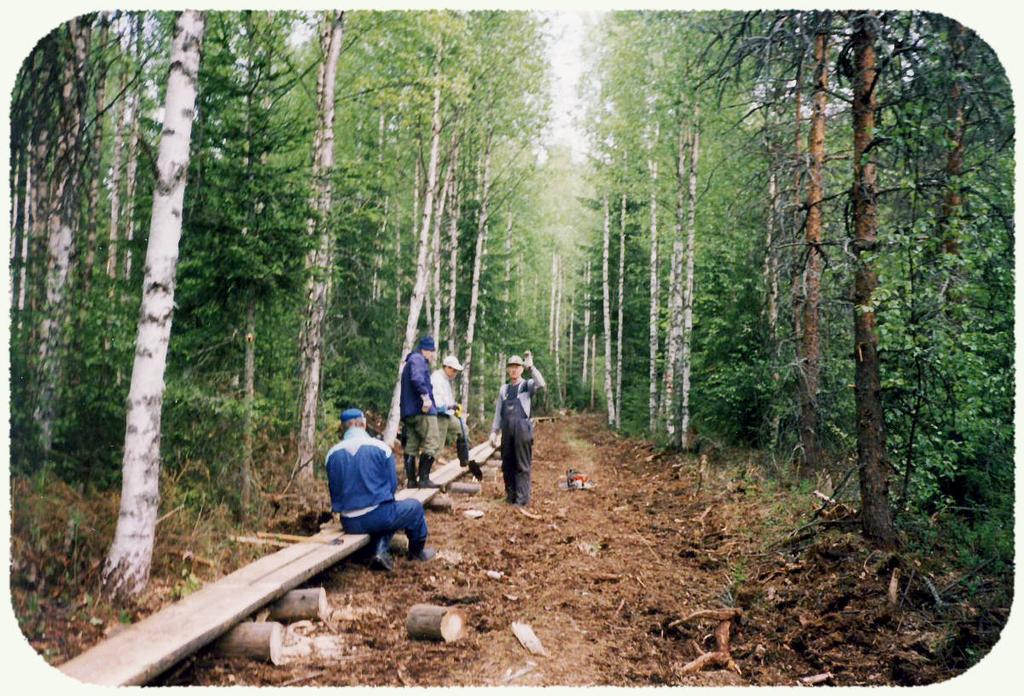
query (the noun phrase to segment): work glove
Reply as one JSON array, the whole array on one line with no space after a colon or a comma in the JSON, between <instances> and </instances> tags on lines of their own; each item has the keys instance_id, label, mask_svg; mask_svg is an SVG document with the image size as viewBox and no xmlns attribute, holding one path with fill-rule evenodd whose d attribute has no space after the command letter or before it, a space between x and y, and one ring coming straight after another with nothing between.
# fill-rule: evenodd
<instances>
[{"instance_id":1,"label":"work glove","mask_svg":"<svg viewBox=\"0 0 1024 696\"><path fill-rule=\"evenodd\" d=\"M461 404L455 404L453 413L455 417L461 419L463 414L463 410Z\"/></svg>"},{"instance_id":2,"label":"work glove","mask_svg":"<svg viewBox=\"0 0 1024 696\"><path fill-rule=\"evenodd\" d=\"M431 398L427 395L422 395L422 404L421 411L425 414L429 412L433 404Z\"/></svg>"},{"instance_id":3,"label":"work glove","mask_svg":"<svg viewBox=\"0 0 1024 696\"><path fill-rule=\"evenodd\" d=\"M523 363L525 369L532 369L533 365L533 357L531 351L526 351Z\"/></svg>"},{"instance_id":4,"label":"work glove","mask_svg":"<svg viewBox=\"0 0 1024 696\"><path fill-rule=\"evenodd\" d=\"M491 432L488 440L491 446L495 448L499 447L499 437L497 432Z\"/></svg>"}]
</instances>

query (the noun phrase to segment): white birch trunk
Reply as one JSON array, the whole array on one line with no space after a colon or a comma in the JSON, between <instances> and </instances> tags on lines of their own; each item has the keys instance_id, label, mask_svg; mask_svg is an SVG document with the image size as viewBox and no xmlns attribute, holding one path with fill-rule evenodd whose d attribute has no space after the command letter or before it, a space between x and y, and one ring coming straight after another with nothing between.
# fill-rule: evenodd
<instances>
[{"instance_id":1,"label":"white birch trunk","mask_svg":"<svg viewBox=\"0 0 1024 696\"><path fill-rule=\"evenodd\" d=\"M559 407L564 405L566 397L566 384L568 380L568 372L565 379L562 378L561 355L562 313L562 303L564 288L564 268L559 258L559 269L557 279L557 289L555 307L554 358L555 364L555 370Z\"/></svg>"},{"instance_id":2,"label":"white birch trunk","mask_svg":"<svg viewBox=\"0 0 1024 696\"><path fill-rule=\"evenodd\" d=\"M581 383L586 385L588 372L589 358L590 320L590 295L589 295L591 283L591 265L588 260L586 267L583 294L584 313L583 326L584 331L583 336L583 342L584 350L581 374Z\"/></svg>"},{"instance_id":3,"label":"white birch trunk","mask_svg":"<svg viewBox=\"0 0 1024 696\"><path fill-rule=\"evenodd\" d=\"M574 284L571 292L568 313L568 341L566 363L566 373L567 377L566 382L570 380L573 373L574 342L575 305L577 286Z\"/></svg>"},{"instance_id":4,"label":"white birch trunk","mask_svg":"<svg viewBox=\"0 0 1024 696\"><path fill-rule=\"evenodd\" d=\"M591 362L590 385L590 408L594 410L596 403L596 369L597 347L596 341L597 336L596 331L591 337Z\"/></svg>"},{"instance_id":5,"label":"white birch trunk","mask_svg":"<svg viewBox=\"0 0 1024 696\"><path fill-rule=\"evenodd\" d=\"M554 355L555 313L556 279L558 275L558 254L552 255L551 282L551 286L549 312L549 353Z\"/></svg>"},{"instance_id":6,"label":"white birch trunk","mask_svg":"<svg viewBox=\"0 0 1024 696\"><path fill-rule=\"evenodd\" d=\"M102 571L104 593L112 597L138 596L148 583L159 503L160 438L165 366L174 305L175 280L191 133L204 22L202 13L188 9L179 15L173 42L166 96L164 124L158 150L157 177L154 188L146 266L127 413L120 511L114 538Z\"/></svg>"},{"instance_id":7,"label":"white birch trunk","mask_svg":"<svg viewBox=\"0 0 1024 696\"><path fill-rule=\"evenodd\" d=\"M617 342L615 401L615 428L621 428L622 394L622 363L623 341L623 317L625 253L626 203L626 194L622 194L621 200L620 217L619 253L618 288Z\"/></svg>"},{"instance_id":8,"label":"white birch trunk","mask_svg":"<svg viewBox=\"0 0 1024 696\"><path fill-rule=\"evenodd\" d=\"M458 225L460 217L460 205L457 180L453 175L451 183L451 199L449 221L449 287L448 310L448 348L451 355L457 354L457 337L456 316L458 277L457 273L458 257ZM458 146L452 156L457 164L458 154Z\"/></svg>"},{"instance_id":9,"label":"white birch trunk","mask_svg":"<svg viewBox=\"0 0 1024 696\"><path fill-rule=\"evenodd\" d=\"M67 291L75 240L75 230L78 217L77 192L80 136L82 115L76 97L80 97L77 87L78 76L84 68L87 27L79 27L79 20L68 21L68 28L75 50L75 61L65 61L62 79L62 106L59 121L59 134L55 156L54 186L45 217L47 253L44 309L39 327L38 372L38 388L33 416L39 427L41 447L48 458L52 447L54 422L56 417L58 390L63 378L64 326L68 313Z\"/></svg>"},{"instance_id":10,"label":"white birch trunk","mask_svg":"<svg viewBox=\"0 0 1024 696\"><path fill-rule=\"evenodd\" d=\"M676 213L670 274L670 284L669 311L670 331L665 372L665 389L663 407L667 435L671 444L677 446L681 443L677 420L678 415L675 405L675 394L677 369L681 372L681 359L683 336L683 292L682 283L683 237L686 195L686 138L681 127L678 136L676 202Z\"/></svg>"},{"instance_id":11,"label":"white birch trunk","mask_svg":"<svg viewBox=\"0 0 1024 696\"><path fill-rule=\"evenodd\" d=\"M652 435L656 432L658 411L658 376L657 361L659 345L659 330L658 326L660 295L659 290L657 222L657 194L658 162L652 158L648 163L651 178L650 211L650 308L649 316L650 326L649 353L649 429ZM656 145L658 137L658 129L656 124L654 141Z\"/></svg>"},{"instance_id":12,"label":"white birch trunk","mask_svg":"<svg viewBox=\"0 0 1024 696\"><path fill-rule=\"evenodd\" d=\"M479 287L488 229L490 182L491 149L492 133L489 132L486 138L484 160L482 167L482 191L481 206L479 211L473 275L472 280L470 309L467 327L465 353L466 353L465 368L462 378L462 407L468 411L470 407L469 401L471 380L473 345L475 333L479 299Z\"/></svg>"},{"instance_id":13,"label":"white birch trunk","mask_svg":"<svg viewBox=\"0 0 1024 696\"><path fill-rule=\"evenodd\" d=\"M432 120L432 129L430 153L421 225L419 231L416 276L410 301L409 311L402 350L399 358L396 382L393 391L390 411L383 438L389 445L393 444L398 432L400 416L400 401L401 373L404 366L405 356L411 351L416 333L429 279L427 258L430 247L430 235L435 191L437 184L441 128L440 106L441 102L440 76L436 67Z\"/></svg>"},{"instance_id":14,"label":"white birch trunk","mask_svg":"<svg viewBox=\"0 0 1024 696\"><path fill-rule=\"evenodd\" d=\"M604 387L609 426L614 426L615 420L615 403L612 382L611 318L609 278L609 262L610 228L608 199L606 195L603 200L604 224L603 233L603 307L604 329L604 350L605 354L604 369Z\"/></svg>"},{"instance_id":15,"label":"white birch trunk","mask_svg":"<svg viewBox=\"0 0 1024 696\"><path fill-rule=\"evenodd\" d=\"M125 258L124 275L125 279L130 279L132 264L132 252L131 243L134 239L135 219L135 195L137 183L137 175L141 137L141 127L142 85L141 80L136 89L132 100L131 115L132 127L129 140L127 167L125 173L126 182L125 201ZM141 43L142 39L141 20L137 19L134 34L134 47L137 62L141 65L142 57Z\"/></svg>"},{"instance_id":16,"label":"white birch trunk","mask_svg":"<svg viewBox=\"0 0 1024 696\"><path fill-rule=\"evenodd\" d=\"M698 127L695 125L690 144L689 197L687 248L687 260L683 315L682 366L681 405L681 436L685 445L689 446L688 432L690 419L689 406L691 363L691 339L693 323L693 308L695 280L695 238L697 191L697 176L700 134ZM695 109L694 120L699 123L699 111Z\"/></svg>"},{"instance_id":17,"label":"white birch trunk","mask_svg":"<svg viewBox=\"0 0 1024 696\"><path fill-rule=\"evenodd\" d=\"M441 223L446 207L449 191L454 174L454 146L449 156L449 161L441 188L437 211L434 216L432 238L432 286L433 310L432 335L440 345L441 329L442 301L441 277L442 265L441 242Z\"/></svg>"},{"instance_id":18,"label":"white birch trunk","mask_svg":"<svg viewBox=\"0 0 1024 696\"><path fill-rule=\"evenodd\" d=\"M111 181L109 198L110 206L110 220L108 250L106 269L107 276L112 280L117 278L118 256L118 249L120 230L120 215L121 209L120 196L121 174L121 158L123 146L124 122L127 111L125 107L125 100L119 103L114 121L115 125L111 171ZM119 93L124 92L125 77L122 76Z\"/></svg>"},{"instance_id":19,"label":"white birch trunk","mask_svg":"<svg viewBox=\"0 0 1024 696\"><path fill-rule=\"evenodd\" d=\"M300 419L297 447L296 474L304 489L308 489L314 480L314 462L316 458L316 428L320 389L323 346L323 325L327 307L328 277L332 264L332 237L328 220L332 202L331 174L334 164L334 99L336 70L343 36L344 12L336 11L325 17L321 33L321 42L324 58L318 74L318 123L314 138L314 158L312 174L314 200L309 204L314 213L307 222L307 235L318 236L317 245L307 254L306 269L309 274L305 318L299 337L302 365L302 383L300 399Z\"/></svg>"}]
</instances>

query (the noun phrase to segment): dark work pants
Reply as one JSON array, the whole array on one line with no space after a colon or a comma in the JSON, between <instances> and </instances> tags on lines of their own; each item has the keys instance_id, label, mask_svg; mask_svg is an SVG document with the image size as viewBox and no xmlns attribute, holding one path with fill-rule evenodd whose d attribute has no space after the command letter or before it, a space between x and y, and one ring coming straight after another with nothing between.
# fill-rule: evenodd
<instances>
[{"instance_id":1,"label":"dark work pants","mask_svg":"<svg viewBox=\"0 0 1024 696\"><path fill-rule=\"evenodd\" d=\"M533 436L532 427L529 420L524 418L517 418L512 422L503 423L502 434L502 470L507 502L525 506L530 502L531 486L532 449Z\"/></svg>"},{"instance_id":2,"label":"dark work pants","mask_svg":"<svg viewBox=\"0 0 1024 696\"><path fill-rule=\"evenodd\" d=\"M400 529L405 530L409 543L409 555L416 555L424 548L428 533L423 505L416 499L406 499L398 501L392 501L380 504L376 509L361 516L352 518L340 517L345 532L353 534L370 534L373 542L383 537L389 542L392 535Z\"/></svg>"}]
</instances>

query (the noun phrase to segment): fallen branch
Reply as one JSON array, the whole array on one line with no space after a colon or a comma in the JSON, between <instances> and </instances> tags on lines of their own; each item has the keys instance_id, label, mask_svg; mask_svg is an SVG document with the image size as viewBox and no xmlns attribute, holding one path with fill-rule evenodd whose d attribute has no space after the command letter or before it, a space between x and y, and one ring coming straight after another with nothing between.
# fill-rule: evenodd
<instances>
[{"instance_id":1,"label":"fallen branch","mask_svg":"<svg viewBox=\"0 0 1024 696\"><path fill-rule=\"evenodd\" d=\"M517 511L521 514L531 519L538 520L542 519L541 516L527 511L519 506L514 506Z\"/></svg>"},{"instance_id":2,"label":"fallen branch","mask_svg":"<svg viewBox=\"0 0 1024 696\"><path fill-rule=\"evenodd\" d=\"M275 686L284 687L294 685L320 676L324 674L326 670L316 670L318 671L311 672L301 676L290 679Z\"/></svg>"},{"instance_id":3,"label":"fallen branch","mask_svg":"<svg viewBox=\"0 0 1024 696\"><path fill-rule=\"evenodd\" d=\"M742 610L738 608L726 608L722 609L699 610L669 624L669 627L696 620L707 619L715 620L719 622L714 631L716 651L704 653L697 644L693 643L695 649L699 656L682 667L681 674L689 674L698 672L707 667L722 667L742 676L742 672L730 655L730 634L733 622L742 619Z\"/></svg>"}]
</instances>

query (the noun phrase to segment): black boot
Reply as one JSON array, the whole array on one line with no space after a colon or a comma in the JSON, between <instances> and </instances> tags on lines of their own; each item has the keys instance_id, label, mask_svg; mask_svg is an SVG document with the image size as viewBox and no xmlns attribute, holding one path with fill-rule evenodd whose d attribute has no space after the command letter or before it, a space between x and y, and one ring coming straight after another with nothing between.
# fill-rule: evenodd
<instances>
[{"instance_id":1,"label":"black boot","mask_svg":"<svg viewBox=\"0 0 1024 696\"><path fill-rule=\"evenodd\" d=\"M432 548L421 548L417 551L414 552L411 547L408 554L408 559L412 561L419 561L424 562L430 560L437 556L437 551Z\"/></svg>"},{"instance_id":2,"label":"black boot","mask_svg":"<svg viewBox=\"0 0 1024 696\"><path fill-rule=\"evenodd\" d=\"M377 538L374 550L374 555L371 562L373 566L388 572L393 571L394 565L394 560L389 549L390 539L389 535L384 535Z\"/></svg>"},{"instance_id":3,"label":"black boot","mask_svg":"<svg viewBox=\"0 0 1024 696\"><path fill-rule=\"evenodd\" d=\"M404 454L404 467L406 479L406 488L412 488L416 487L417 480L416 463L416 457L412 454Z\"/></svg>"},{"instance_id":4,"label":"black boot","mask_svg":"<svg viewBox=\"0 0 1024 696\"><path fill-rule=\"evenodd\" d=\"M427 454L421 454L419 461L418 471L419 473L418 488L440 488L440 485L432 482L429 477L430 471L435 458Z\"/></svg>"}]
</instances>

